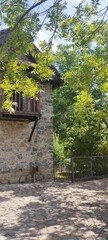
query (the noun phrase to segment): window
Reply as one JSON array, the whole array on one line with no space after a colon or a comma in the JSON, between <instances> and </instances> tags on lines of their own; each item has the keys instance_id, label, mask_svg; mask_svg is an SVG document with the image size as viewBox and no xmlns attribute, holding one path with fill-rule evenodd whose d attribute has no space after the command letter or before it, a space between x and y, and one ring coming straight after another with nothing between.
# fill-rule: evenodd
<instances>
[{"instance_id":1,"label":"window","mask_svg":"<svg viewBox=\"0 0 108 240\"><path fill-rule=\"evenodd\" d=\"M19 112L25 113L25 114L38 112L39 114L39 100L37 102L36 100L31 98L28 96L23 97L22 94L23 93L15 93L15 91L13 91L13 95L11 99L13 103L14 102L15 102L18 104L14 106L15 112L15 113L17 112L21 113ZM1 111L5 111L3 110L2 109L3 97L2 92L1 90L0 93L0 107ZM39 98L39 94L38 97Z\"/></svg>"}]
</instances>

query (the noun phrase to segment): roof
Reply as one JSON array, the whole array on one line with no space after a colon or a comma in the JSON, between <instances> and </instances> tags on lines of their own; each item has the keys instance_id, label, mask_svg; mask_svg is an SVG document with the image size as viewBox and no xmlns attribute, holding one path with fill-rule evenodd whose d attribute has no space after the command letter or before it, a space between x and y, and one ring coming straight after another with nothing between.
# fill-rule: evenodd
<instances>
[{"instance_id":1,"label":"roof","mask_svg":"<svg viewBox=\"0 0 108 240\"><path fill-rule=\"evenodd\" d=\"M9 33L10 29L9 28L5 28L7 29L0 30L0 46L2 46L4 42L6 37Z\"/></svg>"},{"instance_id":2,"label":"roof","mask_svg":"<svg viewBox=\"0 0 108 240\"><path fill-rule=\"evenodd\" d=\"M54 70L55 74L52 78L52 80L48 81L52 84L53 88L55 88L61 86L63 83L63 79L62 81L61 76L58 70L52 65L50 68L53 70ZM37 59L30 53L29 52L28 56L23 56L19 58L19 63L22 62L26 62L27 64L28 65L30 66L32 62L33 63L37 64ZM0 30L0 48L3 45L6 40L8 35L10 32L10 28L5 28L7 29ZM34 78L36 81L37 79L38 78L34 75L30 73L32 72L27 72L28 76ZM41 51L34 45L35 49L36 53L37 52Z\"/></svg>"}]
</instances>

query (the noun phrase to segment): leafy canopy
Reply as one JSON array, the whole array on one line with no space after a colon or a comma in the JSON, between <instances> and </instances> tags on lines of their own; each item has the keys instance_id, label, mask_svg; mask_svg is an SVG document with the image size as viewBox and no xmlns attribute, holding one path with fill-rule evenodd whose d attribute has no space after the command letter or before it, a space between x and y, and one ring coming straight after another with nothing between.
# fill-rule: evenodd
<instances>
[{"instance_id":1,"label":"leafy canopy","mask_svg":"<svg viewBox=\"0 0 108 240\"><path fill-rule=\"evenodd\" d=\"M48 44L44 42L40 43L41 52L38 51L33 42L38 32L41 28L41 24L38 11L28 11L29 9L28 0L15 1L13 2L12 0L8 1L1 0L0 7L0 24L5 24L10 28L4 32L3 40L2 45L0 49L0 79L2 79L1 88L3 89L5 102L4 100L3 106L6 110L10 110L14 104L11 100L13 90L17 92L22 92L22 95L30 95L30 97L35 98L40 91L39 87L39 83L38 83L33 79L28 77L26 73L27 71L31 71L31 73L37 75L39 82L42 81L50 80L54 74L53 70L49 67L52 65L52 52L51 47L49 50ZM37 64L32 63L27 57L31 54L34 58L34 59L38 60ZM40 1L36 1L36 4L40 3ZM25 16L22 18L23 14Z\"/></svg>"},{"instance_id":2,"label":"leafy canopy","mask_svg":"<svg viewBox=\"0 0 108 240\"><path fill-rule=\"evenodd\" d=\"M64 44L59 45L58 50L55 56L55 62L63 76L65 85L54 93L54 129L65 149L66 156L78 155L108 154L107 136L108 132L108 40L108 24L105 17L104 19L106 12L101 14L104 16L100 21L97 17L97 6L89 5L88 4L82 9L78 8L77 14L73 17L66 16L66 20L60 30L60 36L65 38L67 40L67 44L63 45Z\"/></svg>"}]
</instances>

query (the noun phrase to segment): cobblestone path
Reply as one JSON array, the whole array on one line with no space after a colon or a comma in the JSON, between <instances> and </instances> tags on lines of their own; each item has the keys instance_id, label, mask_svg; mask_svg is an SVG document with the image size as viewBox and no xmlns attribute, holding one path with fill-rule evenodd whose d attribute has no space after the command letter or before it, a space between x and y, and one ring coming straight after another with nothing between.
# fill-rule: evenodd
<instances>
[{"instance_id":1,"label":"cobblestone path","mask_svg":"<svg viewBox=\"0 0 108 240\"><path fill-rule=\"evenodd\" d=\"M108 193L107 189L108 185L108 179L98 180L72 184L70 183L42 183L38 182L34 184L14 185L0 185L0 240L67 240L108 240Z\"/></svg>"}]
</instances>

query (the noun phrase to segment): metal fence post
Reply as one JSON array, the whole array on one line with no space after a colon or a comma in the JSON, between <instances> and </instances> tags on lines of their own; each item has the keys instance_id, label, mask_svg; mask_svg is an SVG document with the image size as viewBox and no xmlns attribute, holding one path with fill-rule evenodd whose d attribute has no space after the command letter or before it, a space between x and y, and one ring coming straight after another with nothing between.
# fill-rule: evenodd
<instances>
[{"instance_id":1,"label":"metal fence post","mask_svg":"<svg viewBox=\"0 0 108 240\"><path fill-rule=\"evenodd\" d=\"M72 184L74 181L74 158L72 156L71 160L71 164L72 174Z\"/></svg>"},{"instance_id":2,"label":"metal fence post","mask_svg":"<svg viewBox=\"0 0 108 240\"><path fill-rule=\"evenodd\" d=\"M106 159L107 169L107 175L108 173L108 155Z\"/></svg>"},{"instance_id":3,"label":"metal fence post","mask_svg":"<svg viewBox=\"0 0 108 240\"><path fill-rule=\"evenodd\" d=\"M91 177L93 177L93 165L92 156L90 159L90 165L91 173Z\"/></svg>"}]
</instances>

